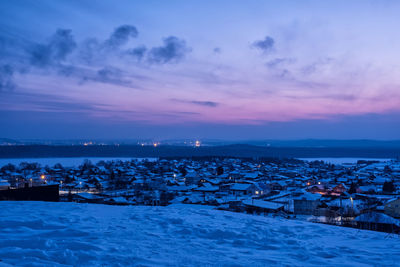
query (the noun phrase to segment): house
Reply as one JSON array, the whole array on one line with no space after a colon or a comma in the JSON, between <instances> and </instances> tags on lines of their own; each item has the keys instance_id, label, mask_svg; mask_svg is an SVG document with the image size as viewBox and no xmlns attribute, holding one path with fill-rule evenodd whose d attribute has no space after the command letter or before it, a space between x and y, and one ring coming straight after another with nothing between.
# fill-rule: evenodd
<instances>
[{"instance_id":1,"label":"house","mask_svg":"<svg viewBox=\"0 0 400 267\"><path fill-rule=\"evenodd\" d=\"M283 211L284 210L284 206L283 204L267 201L256 199L247 199L242 202L244 205L248 213L265 213L263 214L271 213L275 213L279 211Z\"/></svg>"},{"instance_id":2,"label":"house","mask_svg":"<svg viewBox=\"0 0 400 267\"><path fill-rule=\"evenodd\" d=\"M121 196L117 197L115 197L107 199L105 202L105 203L115 205L127 205L131 204L126 200L127 199Z\"/></svg>"},{"instance_id":3,"label":"house","mask_svg":"<svg viewBox=\"0 0 400 267\"><path fill-rule=\"evenodd\" d=\"M259 174L258 172L255 172L251 173L247 173L243 174L243 179L247 179L252 180L256 179L259 175Z\"/></svg>"},{"instance_id":4,"label":"house","mask_svg":"<svg viewBox=\"0 0 400 267\"><path fill-rule=\"evenodd\" d=\"M393 233L400 233L400 220L394 218L387 215L383 213L373 212L369 212L360 215L355 218L354 220L357 224L357 228L379 231Z\"/></svg>"},{"instance_id":5,"label":"house","mask_svg":"<svg viewBox=\"0 0 400 267\"><path fill-rule=\"evenodd\" d=\"M270 182L269 186L271 190L276 191L282 191L286 185L287 184L283 181L276 181L271 183Z\"/></svg>"},{"instance_id":6,"label":"house","mask_svg":"<svg viewBox=\"0 0 400 267\"><path fill-rule=\"evenodd\" d=\"M254 184L239 183L235 183L230 186L230 193L236 196L250 195L254 195L258 189Z\"/></svg>"},{"instance_id":7,"label":"house","mask_svg":"<svg viewBox=\"0 0 400 267\"><path fill-rule=\"evenodd\" d=\"M73 200L80 203L102 203L103 201L103 197L98 196L90 193L84 192L80 192L82 193L78 193L73 196Z\"/></svg>"},{"instance_id":8,"label":"house","mask_svg":"<svg viewBox=\"0 0 400 267\"><path fill-rule=\"evenodd\" d=\"M9 189L11 185L10 184L7 180L0 180L0 190L5 190Z\"/></svg>"},{"instance_id":9,"label":"house","mask_svg":"<svg viewBox=\"0 0 400 267\"><path fill-rule=\"evenodd\" d=\"M215 178L216 179L208 178L203 178L200 180L200 184L207 183L208 183L215 186L220 184L222 183L221 179Z\"/></svg>"},{"instance_id":10,"label":"house","mask_svg":"<svg viewBox=\"0 0 400 267\"><path fill-rule=\"evenodd\" d=\"M316 185L312 185L307 188L307 192L308 191L312 193L315 193L326 194L326 190L324 185L320 184L314 184Z\"/></svg>"},{"instance_id":11,"label":"house","mask_svg":"<svg viewBox=\"0 0 400 267\"><path fill-rule=\"evenodd\" d=\"M396 198L398 199L393 199L388 201L384 206L384 210L385 214L386 214L392 217L399 218L400 218L400 198Z\"/></svg>"},{"instance_id":12,"label":"house","mask_svg":"<svg viewBox=\"0 0 400 267\"><path fill-rule=\"evenodd\" d=\"M216 192L219 191L219 187L218 186L214 186L209 183L205 183L203 184L197 188L194 189L194 191L201 192L203 196L204 201L205 203L206 199L211 197L212 196L214 197Z\"/></svg>"},{"instance_id":13,"label":"house","mask_svg":"<svg viewBox=\"0 0 400 267\"><path fill-rule=\"evenodd\" d=\"M198 172L192 171L190 173L189 171L185 177L185 182L188 184L198 184L201 179L201 177L196 173Z\"/></svg>"},{"instance_id":14,"label":"house","mask_svg":"<svg viewBox=\"0 0 400 267\"><path fill-rule=\"evenodd\" d=\"M214 193L218 191L219 189L219 187L218 186L214 186L209 183L203 183L201 187L200 185L199 187L193 190L205 193Z\"/></svg>"},{"instance_id":15,"label":"house","mask_svg":"<svg viewBox=\"0 0 400 267\"><path fill-rule=\"evenodd\" d=\"M312 215L318 206L319 206L320 202L321 195L320 194L316 194L308 193L308 192L293 198L293 202L294 214L311 215Z\"/></svg>"},{"instance_id":16,"label":"house","mask_svg":"<svg viewBox=\"0 0 400 267\"><path fill-rule=\"evenodd\" d=\"M340 195L343 193L347 191L347 187L343 184L342 183L338 185L333 188L333 192Z\"/></svg>"},{"instance_id":17,"label":"house","mask_svg":"<svg viewBox=\"0 0 400 267\"><path fill-rule=\"evenodd\" d=\"M364 186L359 186L358 191L357 189L357 193L373 194L377 192L377 189L375 185L366 185Z\"/></svg>"}]
</instances>

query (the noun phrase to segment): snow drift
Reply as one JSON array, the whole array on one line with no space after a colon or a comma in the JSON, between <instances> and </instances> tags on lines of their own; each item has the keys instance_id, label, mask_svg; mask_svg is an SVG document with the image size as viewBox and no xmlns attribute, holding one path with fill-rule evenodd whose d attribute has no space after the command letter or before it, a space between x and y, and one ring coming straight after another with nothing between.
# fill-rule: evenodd
<instances>
[{"instance_id":1,"label":"snow drift","mask_svg":"<svg viewBox=\"0 0 400 267\"><path fill-rule=\"evenodd\" d=\"M400 261L400 237L382 233L281 219L212 210L208 207L187 205L175 205L167 207L115 206L88 204L36 202L0 202L0 266L14 265L23 266L97 266L155 266L159 265L180 266L206 265L210 266L231 265L288 265L293 266L316 265L339 265L343 266L366 265L397 265Z\"/></svg>"}]
</instances>

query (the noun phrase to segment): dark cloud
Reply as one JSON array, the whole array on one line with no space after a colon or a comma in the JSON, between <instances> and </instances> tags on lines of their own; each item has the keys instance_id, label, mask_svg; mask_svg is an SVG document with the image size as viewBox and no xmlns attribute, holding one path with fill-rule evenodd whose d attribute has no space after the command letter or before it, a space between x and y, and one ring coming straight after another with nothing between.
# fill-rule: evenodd
<instances>
[{"instance_id":1,"label":"dark cloud","mask_svg":"<svg viewBox=\"0 0 400 267\"><path fill-rule=\"evenodd\" d=\"M56 33L52 38L49 45L53 53L53 57L57 60L65 60L67 55L71 53L77 46L77 45L72 35L72 34L71 30L59 29Z\"/></svg>"},{"instance_id":2,"label":"dark cloud","mask_svg":"<svg viewBox=\"0 0 400 267\"><path fill-rule=\"evenodd\" d=\"M51 53L52 55L50 48L46 45L38 44L33 47L31 51L31 63L36 66L41 67L47 67L47 66L52 64L53 63Z\"/></svg>"},{"instance_id":3,"label":"dark cloud","mask_svg":"<svg viewBox=\"0 0 400 267\"><path fill-rule=\"evenodd\" d=\"M107 66L97 69L93 69L93 67L79 67L71 65L62 65L57 68L57 74L76 80L80 85L90 82L109 84L126 87L138 90L142 90L144 88L137 84L133 84L133 81L144 80L150 79L147 76L130 73L124 71L118 68L111 66Z\"/></svg>"},{"instance_id":4,"label":"dark cloud","mask_svg":"<svg viewBox=\"0 0 400 267\"><path fill-rule=\"evenodd\" d=\"M171 101L183 103L190 104L198 105L202 106L211 107L216 107L220 104L219 103L211 101L206 101L190 100L174 99L170 99Z\"/></svg>"},{"instance_id":5,"label":"dark cloud","mask_svg":"<svg viewBox=\"0 0 400 267\"><path fill-rule=\"evenodd\" d=\"M145 45L128 48L122 47L138 35L138 30L133 25L123 25L118 27L113 31L108 39L100 39L88 37L85 41L77 43L70 29L59 29L45 41L36 42L23 37L11 35L3 32L0 33L0 89L17 87L13 80L16 72L22 75L38 71L43 74L64 76L76 80L81 84L91 81L135 88L139 87L131 84L131 79L147 79L147 77L136 75L132 73L127 74L112 66L118 66L111 63L133 63L129 58L136 60L137 67L144 66L148 63L154 63L161 64L178 62L184 58L187 53L191 51L184 40L173 36L168 37L163 40L163 45L159 47L154 47L149 51Z\"/></svg>"},{"instance_id":6,"label":"dark cloud","mask_svg":"<svg viewBox=\"0 0 400 267\"><path fill-rule=\"evenodd\" d=\"M66 60L67 56L73 52L77 46L72 34L71 30L62 29L58 29L54 35L51 38L47 44L37 44L33 46L30 52L31 63L36 66L41 67L46 67L52 65L58 64Z\"/></svg>"},{"instance_id":7,"label":"dark cloud","mask_svg":"<svg viewBox=\"0 0 400 267\"><path fill-rule=\"evenodd\" d=\"M123 46L128 43L131 38L136 38L138 35L138 31L136 27L131 25L122 25L114 29L109 38L105 40L99 40L95 38L89 38L84 41L79 47L79 56L81 60L88 64L95 64L100 62L104 62L110 56L119 56L129 54L133 54L138 60L141 56L140 53L145 51L141 51L142 47L126 50L122 49Z\"/></svg>"},{"instance_id":8,"label":"dark cloud","mask_svg":"<svg viewBox=\"0 0 400 267\"><path fill-rule=\"evenodd\" d=\"M14 88L15 87L15 83L13 81L14 70L13 67L7 64L0 66L0 91L4 89L10 90Z\"/></svg>"},{"instance_id":9,"label":"dark cloud","mask_svg":"<svg viewBox=\"0 0 400 267\"><path fill-rule=\"evenodd\" d=\"M266 64L267 67L273 69L280 67L282 67L284 65L288 65L294 63L295 63L296 60L292 58L275 58L275 59L268 61Z\"/></svg>"},{"instance_id":10,"label":"dark cloud","mask_svg":"<svg viewBox=\"0 0 400 267\"><path fill-rule=\"evenodd\" d=\"M301 69L302 74L306 75L310 75L315 73L322 69L323 68L334 62L334 59L329 57L327 58L320 59L313 63L305 66Z\"/></svg>"},{"instance_id":11,"label":"dark cloud","mask_svg":"<svg viewBox=\"0 0 400 267\"><path fill-rule=\"evenodd\" d=\"M141 61L144 57L147 50L148 49L144 46L140 46L133 49L127 51L127 54L131 56L135 59L139 61Z\"/></svg>"},{"instance_id":12,"label":"dark cloud","mask_svg":"<svg viewBox=\"0 0 400 267\"><path fill-rule=\"evenodd\" d=\"M197 112L182 111L177 111L174 113L178 114L187 115L201 115L201 113Z\"/></svg>"},{"instance_id":13,"label":"dark cloud","mask_svg":"<svg viewBox=\"0 0 400 267\"><path fill-rule=\"evenodd\" d=\"M191 101L189 102L197 105L212 107L217 107L219 104L217 102L209 101Z\"/></svg>"},{"instance_id":14,"label":"dark cloud","mask_svg":"<svg viewBox=\"0 0 400 267\"><path fill-rule=\"evenodd\" d=\"M263 40L259 40L254 42L252 45L254 47L258 49L259 49L265 53L269 53L269 52L273 51L275 45L275 41L272 37L266 36Z\"/></svg>"},{"instance_id":15,"label":"dark cloud","mask_svg":"<svg viewBox=\"0 0 400 267\"><path fill-rule=\"evenodd\" d=\"M127 87L134 88L130 80L129 80L124 76L126 76L123 71L117 68L109 66L108 66L98 70L98 71L94 73L90 72L86 72L85 76L81 77L83 82L92 81L101 83L110 84ZM139 89L137 88L135 87L135 89Z\"/></svg>"},{"instance_id":16,"label":"dark cloud","mask_svg":"<svg viewBox=\"0 0 400 267\"><path fill-rule=\"evenodd\" d=\"M214 53L216 54L220 54L222 52L221 48L217 47L216 46L213 50Z\"/></svg>"},{"instance_id":17,"label":"dark cloud","mask_svg":"<svg viewBox=\"0 0 400 267\"><path fill-rule=\"evenodd\" d=\"M101 45L99 41L95 38L89 38L84 41L84 42L80 44L79 49L79 57L84 63L89 64L93 64L95 59L96 59L101 51Z\"/></svg>"},{"instance_id":18,"label":"dark cloud","mask_svg":"<svg viewBox=\"0 0 400 267\"><path fill-rule=\"evenodd\" d=\"M191 52L191 48L188 47L185 41L174 36L171 36L163 39L164 45L159 47L155 47L150 50L148 54L148 60L153 63L163 64L168 63L174 63L178 62L184 58L187 53Z\"/></svg>"},{"instance_id":19,"label":"dark cloud","mask_svg":"<svg viewBox=\"0 0 400 267\"><path fill-rule=\"evenodd\" d=\"M122 25L118 27L117 27L111 35L110 38L104 43L107 45L114 48L119 47L126 44L129 40L131 38L136 38L138 35L138 31L135 26L129 25Z\"/></svg>"},{"instance_id":20,"label":"dark cloud","mask_svg":"<svg viewBox=\"0 0 400 267\"><path fill-rule=\"evenodd\" d=\"M293 76L291 72L287 69L283 69L282 71L281 69L277 76L284 79L289 79L293 80Z\"/></svg>"},{"instance_id":21,"label":"dark cloud","mask_svg":"<svg viewBox=\"0 0 400 267\"><path fill-rule=\"evenodd\" d=\"M97 76L99 81L106 82L115 81L120 81L122 77L122 71L119 69L111 67L106 67L97 71Z\"/></svg>"}]
</instances>

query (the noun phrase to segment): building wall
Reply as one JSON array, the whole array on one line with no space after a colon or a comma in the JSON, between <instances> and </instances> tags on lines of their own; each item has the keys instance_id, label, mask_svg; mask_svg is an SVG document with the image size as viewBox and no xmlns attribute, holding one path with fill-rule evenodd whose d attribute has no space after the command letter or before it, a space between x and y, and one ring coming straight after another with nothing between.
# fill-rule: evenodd
<instances>
[{"instance_id":1,"label":"building wall","mask_svg":"<svg viewBox=\"0 0 400 267\"><path fill-rule=\"evenodd\" d=\"M398 218L400 217L400 199L398 199L396 200L386 204L385 207L385 213L390 216Z\"/></svg>"},{"instance_id":2,"label":"building wall","mask_svg":"<svg viewBox=\"0 0 400 267\"><path fill-rule=\"evenodd\" d=\"M294 212L295 214L312 215L317 207L319 202L319 201L310 200L300 199L295 199L294 202Z\"/></svg>"}]
</instances>

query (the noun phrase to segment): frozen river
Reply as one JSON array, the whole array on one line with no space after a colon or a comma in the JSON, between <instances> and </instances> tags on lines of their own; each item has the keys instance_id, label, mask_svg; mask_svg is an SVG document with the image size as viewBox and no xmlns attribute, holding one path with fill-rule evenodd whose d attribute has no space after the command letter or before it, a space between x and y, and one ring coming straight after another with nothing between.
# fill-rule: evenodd
<instances>
[{"instance_id":1,"label":"frozen river","mask_svg":"<svg viewBox=\"0 0 400 267\"><path fill-rule=\"evenodd\" d=\"M94 165L100 161L115 161L119 160L124 161L130 161L134 159L141 160L145 160L154 161L158 158L143 158L121 157L57 157L55 158L8 158L0 159L0 167L1 167L10 163L14 165L18 165L22 162L27 162L32 163L36 162L44 166L48 165L53 166L58 163L60 163L64 166L69 167L73 166L77 166L83 163L87 159L91 161ZM379 161L383 162L392 160L388 158L298 158L301 160L309 161L322 160L322 161L334 164L355 163L359 160Z\"/></svg>"},{"instance_id":2,"label":"frozen river","mask_svg":"<svg viewBox=\"0 0 400 267\"><path fill-rule=\"evenodd\" d=\"M343 158L339 157L337 158L299 158L300 160L309 161L314 161L319 160L317 161L322 161L333 164L355 163L357 163L358 160L373 161L377 161L382 162L393 160L389 158Z\"/></svg>"}]
</instances>

